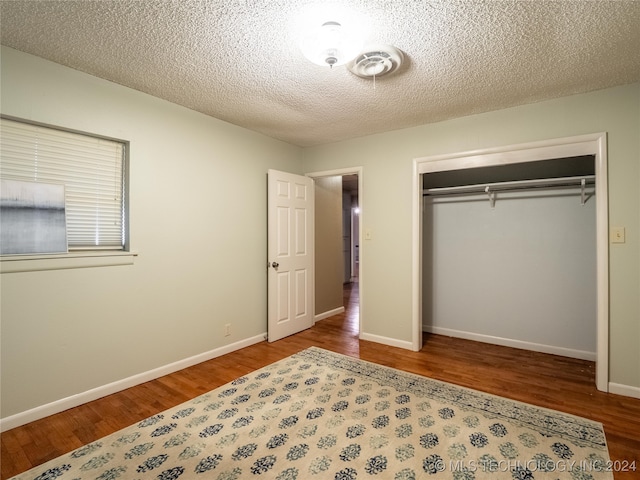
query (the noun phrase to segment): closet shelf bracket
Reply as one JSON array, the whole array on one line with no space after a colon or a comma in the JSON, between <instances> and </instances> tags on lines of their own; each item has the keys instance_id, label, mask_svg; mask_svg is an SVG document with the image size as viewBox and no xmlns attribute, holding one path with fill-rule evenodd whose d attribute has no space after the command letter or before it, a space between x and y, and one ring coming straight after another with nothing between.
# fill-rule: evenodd
<instances>
[{"instance_id":1,"label":"closet shelf bracket","mask_svg":"<svg viewBox=\"0 0 640 480\"><path fill-rule=\"evenodd\" d=\"M495 208L495 197L496 193L493 191L491 191L489 186L486 186L485 189L485 193L488 195L491 207L491 208Z\"/></svg>"}]
</instances>

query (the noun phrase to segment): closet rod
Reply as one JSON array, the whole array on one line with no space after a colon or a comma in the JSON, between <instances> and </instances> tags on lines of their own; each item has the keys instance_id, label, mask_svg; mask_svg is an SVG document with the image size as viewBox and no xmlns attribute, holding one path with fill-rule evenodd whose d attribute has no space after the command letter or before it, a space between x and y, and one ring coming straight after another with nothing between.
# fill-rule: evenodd
<instances>
[{"instance_id":1,"label":"closet rod","mask_svg":"<svg viewBox=\"0 0 640 480\"><path fill-rule=\"evenodd\" d=\"M532 188L557 187L568 186L581 186L584 179L586 184L591 185L595 183L595 175L585 175L587 176L566 177L542 179L502 182L446 187L423 189L423 195L427 195L431 196L438 195L454 194L475 193L487 193L495 191L499 191L514 190Z\"/></svg>"}]
</instances>

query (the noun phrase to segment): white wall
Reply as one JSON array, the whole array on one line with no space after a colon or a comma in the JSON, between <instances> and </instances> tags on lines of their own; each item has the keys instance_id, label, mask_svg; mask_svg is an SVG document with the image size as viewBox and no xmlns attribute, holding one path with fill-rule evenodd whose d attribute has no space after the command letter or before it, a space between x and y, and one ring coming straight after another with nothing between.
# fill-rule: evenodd
<instances>
[{"instance_id":1,"label":"white wall","mask_svg":"<svg viewBox=\"0 0 640 480\"><path fill-rule=\"evenodd\" d=\"M342 176L330 176L328 177L319 177L314 179L315 185L315 315L324 318L331 312L343 307L343 291L342 287L343 269L342 240Z\"/></svg>"},{"instance_id":2,"label":"white wall","mask_svg":"<svg viewBox=\"0 0 640 480\"><path fill-rule=\"evenodd\" d=\"M451 197L425 197L423 267L423 323L426 331L594 360L596 349L596 228L595 196L581 205L580 188L498 193L495 207L491 208L487 195L470 195Z\"/></svg>"},{"instance_id":3,"label":"white wall","mask_svg":"<svg viewBox=\"0 0 640 480\"><path fill-rule=\"evenodd\" d=\"M365 291L362 302L362 330L365 335L396 341L410 347L412 339L412 215L413 159L601 132L608 132L609 226L625 226L627 234L626 244L610 244L610 382L629 387L640 395L640 268L640 100L640 83L629 85L476 115L305 149L306 172L362 166L364 187L359 193L364 206L361 229L371 232L371 239L362 241L361 250L362 281ZM392 83L377 86L377 95L384 96L384 88L394 88Z\"/></svg>"},{"instance_id":4,"label":"white wall","mask_svg":"<svg viewBox=\"0 0 640 480\"><path fill-rule=\"evenodd\" d=\"M131 248L139 253L133 265L125 266L1 274L1 344L2 418L9 417L99 387L247 339L260 339L267 329L266 236L266 171L270 168L299 173L300 149L141 93L8 48L2 48L1 114L130 141L130 208ZM226 323L231 323L231 336L223 337Z\"/></svg>"}]
</instances>

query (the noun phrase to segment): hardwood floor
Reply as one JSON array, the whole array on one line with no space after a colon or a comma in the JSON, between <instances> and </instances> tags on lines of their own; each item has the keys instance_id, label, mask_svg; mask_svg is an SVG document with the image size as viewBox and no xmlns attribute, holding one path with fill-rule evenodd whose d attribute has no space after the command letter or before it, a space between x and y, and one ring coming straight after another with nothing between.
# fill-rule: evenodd
<instances>
[{"instance_id":1,"label":"hardwood floor","mask_svg":"<svg viewBox=\"0 0 640 480\"><path fill-rule=\"evenodd\" d=\"M345 313L318 322L313 328L271 344L263 342L126 390L6 432L1 435L1 479L6 479L81 446L226 383L249 372L290 355L310 346L316 346L373 362L490 393L592 419L603 423L612 461L635 461L640 471L640 400L596 391L594 362L585 361L434 335L425 334L423 351L415 352L358 340L358 283L345 289ZM639 478L639 472L614 472L615 479Z\"/></svg>"}]
</instances>

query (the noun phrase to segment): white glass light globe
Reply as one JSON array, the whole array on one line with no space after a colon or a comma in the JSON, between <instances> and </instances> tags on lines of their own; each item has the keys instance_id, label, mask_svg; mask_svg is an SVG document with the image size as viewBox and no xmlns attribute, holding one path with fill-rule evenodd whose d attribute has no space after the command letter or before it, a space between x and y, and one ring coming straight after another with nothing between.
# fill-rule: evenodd
<instances>
[{"instance_id":1,"label":"white glass light globe","mask_svg":"<svg viewBox=\"0 0 640 480\"><path fill-rule=\"evenodd\" d=\"M342 65L354 59L360 52L362 48L362 41L355 35L344 30L341 24L337 22L330 21L324 23L318 28L311 31L303 39L301 43L301 49L306 58L317 65L330 67Z\"/></svg>"}]
</instances>

